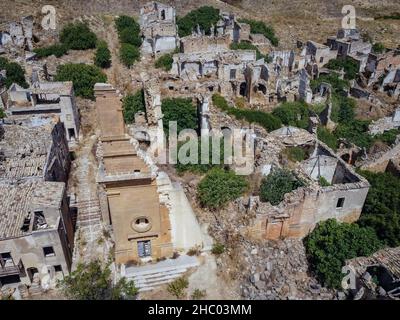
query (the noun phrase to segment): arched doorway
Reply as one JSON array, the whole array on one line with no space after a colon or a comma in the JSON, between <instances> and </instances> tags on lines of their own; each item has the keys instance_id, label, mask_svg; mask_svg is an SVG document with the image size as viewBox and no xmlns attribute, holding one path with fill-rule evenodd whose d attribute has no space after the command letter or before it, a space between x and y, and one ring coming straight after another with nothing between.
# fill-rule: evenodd
<instances>
[{"instance_id":1,"label":"arched doorway","mask_svg":"<svg viewBox=\"0 0 400 320\"><path fill-rule=\"evenodd\" d=\"M246 82L242 82L240 85L239 92L240 95L244 97L246 97L247 91L247 86Z\"/></svg>"}]
</instances>

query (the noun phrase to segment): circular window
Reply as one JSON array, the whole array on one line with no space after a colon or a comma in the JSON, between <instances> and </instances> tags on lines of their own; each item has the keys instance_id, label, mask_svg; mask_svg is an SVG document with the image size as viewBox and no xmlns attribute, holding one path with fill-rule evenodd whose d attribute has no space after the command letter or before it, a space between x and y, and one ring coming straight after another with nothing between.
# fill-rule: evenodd
<instances>
[{"instance_id":1,"label":"circular window","mask_svg":"<svg viewBox=\"0 0 400 320\"><path fill-rule=\"evenodd\" d=\"M146 232L151 229L151 222L149 218L145 217L138 217L132 221L131 225L134 230L138 232Z\"/></svg>"}]
</instances>

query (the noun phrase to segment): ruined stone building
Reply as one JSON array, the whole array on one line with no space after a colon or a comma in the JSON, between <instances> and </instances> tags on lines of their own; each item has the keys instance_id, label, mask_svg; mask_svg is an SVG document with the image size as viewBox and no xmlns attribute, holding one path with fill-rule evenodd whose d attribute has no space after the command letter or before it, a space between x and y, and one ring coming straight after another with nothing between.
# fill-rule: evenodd
<instances>
[{"instance_id":1,"label":"ruined stone building","mask_svg":"<svg viewBox=\"0 0 400 320\"><path fill-rule=\"evenodd\" d=\"M258 139L256 154L257 171L268 173L275 168L282 167L292 168L299 178L305 182L305 186L299 188L286 195L283 201L275 207L269 203L261 202L258 197L251 197L248 210L256 215L251 233L257 237L265 239L276 239L289 237L300 238L304 237L315 227L318 222L332 218L346 222L353 222L359 219L370 185L367 180L359 175L330 149L305 130L293 127L284 127L268 134L265 139ZM300 147L306 150L307 157L304 161L293 163L285 161L284 150L295 146ZM320 185L322 177L328 185Z\"/></svg>"},{"instance_id":2,"label":"ruined stone building","mask_svg":"<svg viewBox=\"0 0 400 320\"><path fill-rule=\"evenodd\" d=\"M71 148L74 147L79 139L80 118L75 99L72 82L35 82L30 88L25 89L16 84L11 85L7 93L8 97L6 112L12 118L13 116L40 115L57 115L64 124L65 130L65 135Z\"/></svg>"},{"instance_id":3,"label":"ruined stone building","mask_svg":"<svg viewBox=\"0 0 400 320\"><path fill-rule=\"evenodd\" d=\"M22 18L20 22L9 22L8 27L1 30L0 28L0 53L3 52L11 51L20 49L29 51L33 50L33 16L28 16Z\"/></svg>"},{"instance_id":4,"label":"ruined stone building","mask_svg":"<svg viewBox=\"0 0 400 320\"><path fill-rule=\"evenodd\" d=\"M176 22L176 13L174 8L170 6L162 4L163 3L153 1L146 4L140 9L140 26L143 39L141 50L144 54L156 54L174 51L177 46L178 38Z\"/></svg>"},{"instance_id":5,"label":"ruined stone building","mask_svg":"<svg viewBox=\"0 0 400 320\"><path fill-rule=\"evenodd\" d=\"M38 277L48 285L55 284L54 277L59 278L69 273L72 261L73 243L74 232L66 192L66 185L70 164L68 147L63 124L56 119L45 124L41 123L33 126L25 126L17 124L2 124L3 135L0 140L0 283L21 282L25 284L30 284Z\"/></svg>"},{"instance_id":6,"label":"ruined stone building","mask_svg":"<svg viewBox=\"0 0 400 320\"><path fill-rule=\"evenodd\" d=\"M170 256L172 253L171 228L168 208L160 201L155 174L142 158L138 156L137 151L126 133L122 113L122 106L119 95L109 84L95 84L96 107L101 131L99 147L98 151L100 160L99 172L97 181L105 188L108 206L108 212L104 218L112 225L115 237L115 261L119 264L124 264L135 261L154 259Z\"/></svg>"}]
</instances>

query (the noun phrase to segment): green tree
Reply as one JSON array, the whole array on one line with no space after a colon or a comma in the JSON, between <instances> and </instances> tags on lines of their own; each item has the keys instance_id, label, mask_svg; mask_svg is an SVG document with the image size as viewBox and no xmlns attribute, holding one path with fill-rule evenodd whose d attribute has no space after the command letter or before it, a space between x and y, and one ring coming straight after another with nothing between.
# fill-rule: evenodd
<instances>
[{"instance_id":1,"label":"green tree","mask_svg":"<svg viewBox=\"0 0 400 320\"><path fill-rule=\"evenodd\" d=\"M173 62L173 59L172 54L168 53L161 56L156 60L155 65L156 68L165 69L163 70L167 71L171 70Z\"/></svg>"},{"instance_id":2,"label":"green tree","mask_svg":"<svg viewBox=\"0 0 400 320\"><path fill-rule=\"evenodd\" d=\"M219 9L214 8L210 6L203 6L199 8L191 11L183 17L177 19L178 32L180 37L189 36L195 28L199 25L201 30L205 31L205 34L209 35L211 32L211 26L216 25L220 18L219 13Z\"/></svg>"},{"instance_id":3,"label":"green tree","mask_svg":"<svg viewBox=\"0 0 400 320\"><path fill-rule=\"evenodd\" d=\"M25 70L17 63L13 62L9 62L6 58L0 57L0 70L5 70L6 72L6 78L4 82L5 86L8 88L14 83L16 83L21 86L28 89L28 85L25 79Z\"/></svg>"},{"instance_id":4,"label":"green tree","mask_svg":"<svg viewBox=\"0 0 400 320\"><path fill-rule=\"evenodd\" d=\"M394 247L400 245L400 178L397 177L389 173L374 173L366 171L359 172L368 180L371 185L358 223L360 226L373 228L380 239L387 245Z\"/></svg>"},{"instance_id":5,"label":"green tree","mask_svg":"<svg viewBox=\"0 0 400 320\"><path fill-rule=\"evenodd\" d=\"M128 94L123 100L123 114L125 122L126 123L133 123L135 119L135 114L140 111L146 112L145 111L145 105L144 94L143 90L139 90L134 94Z\"/></svg>"},{"instance_id":6,"label":"green tree","mask_svg":"<svg viewBox=\"0 0 400 320\"><path fill-rule=\"evenodd\" d=\"M360 147L364 147L369 150L373 142L372 136L368 133L368 129L370 121L363 120L359 120L353 119L355 120L343 122L338 125L334 132L335 136L339 138L344 138L348 141Z\"/></svg>"},{"instance_id":7,"label":"green tree","mask_svg":"<svg viewBox=\"0 0 400 320\"><path fill-rule=\"evenodd\" d=\"M132 45L136 47L140 47L142 40L139 33L134 32L132 29L133 28L124 28L119 34L120 42L123 43L127 43Z\"/></svg>"},{"instance_id":8,"label":"green tree","mask_svg":"<svg viewBox=\"0 0 400 320\"><path fill-rule=\"evenodd\" d=\"M132 66L140 57L140 52L138 48L133 45L127 43L123 43L121 44L120 53L120 58L124 65L128 67Z\"/></svg>"},{"instance_id":9,"label":"green tree","mask_svg":"<svg viewBox=\"0 0 400 320\"><path fill-rule=\"evenodd\" d=\"M57 81L72 81L74 89L76 95L85 98L94 99L94 83L103 83L107 81L107 77L98 67L81 63L77 64L68 63L70 64L59 65L57 69L57 73L55 79Z\"/></svg>"},{"instance_id":10,"label":"green tree","mask_svg":"<svg viewBox=\"0 0 400 320\"><path fill-rule=\"evenodd\" d=\"M379 42L375 42L377 43L374 43L372 48L373 52L377 54L384 53L386 49L385 45Z\"/></svg>"},{"instance_id":11,"label":"green tree","mask_svg":"<svg viewBox=\"0 0 400 320\"><path fill-rule=\"evenodd\" d=\"M68 52L68 46L63 44L55 44L53 45L34 49L35 54L36 52L36 57L39 58L47 57L53 55L57 56L55 57L60 57L64 55Z\"/></svg>"},{"instance_id":12,"label":"green tree","mask_svg":"<svg viewBox=\"0 0 400 320\"><path fill-rule=\"evenodd\" d=\"M87 24L83 23L79 23L73 24L72 23L66 25L62 30L60 36L60 42L68 47L68 48L76 50L87 50L85 49L95 48L97 40L96 35L92 32Z\"/></svg>"},{"instance_id":13,"label":"green tree","mask_svg":"<svg viewBox=\"0 0 400 320\"><path fill-rule=\"evenodd\" d=\"M111 63L111 54L106 42L102 40L98 41L96 50L94 60L95 65L101 68L106 68L110 67Z\"/></svg>"},{"instance_id":14,"label":"green tree","mask_svg":"<svg viewBox=\"0 0 400 320\"><path fill-rule=\"evenodd\" d=\"M133 17L128 16L124 15L122 15L115 19L115 23L117 31L120 34L123 30L128 29L130 29L134 33L139 34L140 32L140 27Z\"/></svg>"},{"instance_id":15,"label":"green tree","mask_svg":"<svg viewBox=\"0 0 400 320\"><path fill-rule=\"evenodd\" d=\"M62 291L69 299L78 300L118 300L131 299L136 296L138 291L135 286L133 281L128 281L124 278L121 279L114 285L111 275L111 271L108 265L103 268L99 260L95 260L88 263L82 263L78 264L77 269L60 281L59 286Z\"/></svg>"},{"instance_id":16,"label":"green tree","mask_svg":"<svg viewBox=\"0 0 400 320\"><path fill-rule=\"evenodd\" d=\"M278 46L280 40L276 37L274 29L270 26L268 26L263 22L250 19L239 19L239 23L240 22L246 23L250 25L250 32L254 34L263 34L266 38L270 40L271 44L274 46Z\"/></svg>"},{"instance_id":17,"label":"green tree","mask_svg":"<svg viewBox=\"0 0 400 320\"><path fill-rule=\"evenodd\" d=\"M309 108L305 102L285 102L280 105L273 110L272 114L276 117L280 119L283 124L288 125L294 126L305 129L308 127L309 117Z\"/></svg>"},{"instance_id":18,"label":"green tree","mask_svg":"<svg viewBox=\"0 0 400 320\"><path fill-rule=\"evenodd\" d=\"M169 98L162 100L161 106L164 117L163 118L164 131L168 134L169 124L170 121L177 121L177 127L178 133L184 129L197 129L198 127L197 109L193 104L190 98Z\"/></svg>"},{"instance_id":19,"label":"green tree","mask_svg":"<svg viewBox=\"0 0 400 320\"><path fill-rule=\"evenodd\" d=\"M304 186L304 182L298 178L291 172L287 170L283 169L276 169L269 174L261 183L260 192L260 200L264 202L269 202L273 205L277 205L284 199L284 195L291 192L296 189L300 187Z\"/></svg>"},{"instance_id":20,"label":"green tree","mask_svg":"<svg viewBox=\"0 0 400 320\"><path fill-rule=\"evenodd\" d=\"M198 197L201 205L210 209L218 209L242 195L249 187L248 181L242 176L236 175L233 171L229 171L218 168L214 168L209 171L199 184L197 190Z\"/></svg>"},{"instance_id":21,"label":"green tree","mask_svg":"<svg viewBox=\"0 0 400 320\"><path fill-rule=\"evenodd\" d=\"M341 282L344 275L340 272L346 260L361 256L368 256L381 248L382 246L375 233L371 228L364 228L360 227L356 224L340 223L334 219L330 219L318 224L317 226L304 240L306 251L311 268L315 273L319 280L325 285L332 288L340 288Z\"/></svg>"},{"instance_id":22,"label":"green tree","mask_svg":"<svg viewBox=\"0 0 400 320\"><path fill-rule=\"evenodd\" d=\"M345 71L345 79L350 80L355 79L359 71L359 67L358 62L357 62L353 59L349 57L345 57L347 58L337 59L333 59L328 62L325 66L327 68L333 70L338 70L338 71L342 69Z\"/></svg>"}]
</instances>

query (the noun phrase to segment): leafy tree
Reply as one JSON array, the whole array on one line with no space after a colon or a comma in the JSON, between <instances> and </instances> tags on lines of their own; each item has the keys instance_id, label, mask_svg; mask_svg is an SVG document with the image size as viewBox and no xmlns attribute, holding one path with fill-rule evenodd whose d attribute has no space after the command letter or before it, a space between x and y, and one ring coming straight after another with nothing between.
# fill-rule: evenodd
<instances>
[{"instance_id":1,"label":"leafy tree","mask_svg":"<svg viewBox=\"0 0 400 320\"><path fill-rule=\"evenodd\" d=\"M68 48L78 50L84 50L92 48L95 48L97 39L96 35L91 31L87 24L83 23L78 23L74 24L67 24L61 32L60 37L60 42L68 47Z\"/></svg>"},{"instance_id":2,"label":"leafy tree","mask_svg":"<svg viewBox=\"0 0 400 320\"><path fill-rule=\"evenodd\" d=\"M133 65L135 61L139 60L140 56L140 52L138 48L133 45L127 43L123 43L121 44L120 53L120 58L124 65L128 67L132 66Z\"/></svg>"},{"instance_id":3,"label":"leafy tree","mask_svg":"<svg viewBox=\"0 0 400 320\"><path fill-rule=\"evenodd\" d=\"M372 48L373 52L377 54L384 53L386 49L386 48L382 43L378 42L374 43Z\"/></svg>"},{"instance_id":4,"label":"leafy tree","mask_svg":"<svg viewBox=\"0 0 400 320\"><path fill-rule=\"evenodd\" d=\"M279 42L278 38L276 37L274 29L270 26L268 26L263 22L250 19L239 19L239 23L240 22L246 23L250 25L250 32L254 34L263 34L266 38L270 40L271 44L274 46L278 46Z\"/></svg>"},{"instance_id":5,"label":"leafy tree","mask_svg":"<svg viewBox=\"0 0 400 320\"><path fill-rule=\"evenodd\" d=\"M328 75L323 75L318 78L319 79L311 80L310 85L313 91L315 91L323 82L331 84L333 93L340 93L349 89L350 87L349 81L341 79L340 79L338 75L334 73L332 73Z\"/></svg>"},{"instance_id":6,"label":"leafy tree","mask_svg":"<svg viewBox=\"0 0 400 320\"><path fill-rule=\"evenodd\" d=\"M139 90L134 94L130 94L126 96L123 100L123 114L125 122L126 123L133 123L135 119L135 114L140 111L146 112L145 111L145 105L144 94L143 90Z\"/></svg>"},{"instance_id":7,"label":"leafy tree","mask_svg":"<svg viewBox=\"0 0 400 320\"><path fill-rule=\"evenodd\" d=\"M36 52L36 57L39 58L47 57L53 55L57 56L55 57L60 57L64 55L68 52L68 46L67 46L64 44L55 44L53 45L34 49L35 54Z\"/></svg>"},{"instance_id":8,"label":"leafy tree","mask_svg":"<svg viewBox=\"0 0 400 320\"><path fill-rule=\"evenodd\" d=\"M308 127L309 115L309 110L307 104L304 102L285 102L273 110L272 114L276 117L280 119L283 124L288 125L294 126L305 129Z\"/></svg>"},{"instance_id":9,"label":"leafy tree","mask_svg":"<svg viewBox=\"0 0 400 320\"><path fill-rule=\"evenodd\" d=\"M206 176L200 182L197 189L198 197L201 205L210 209L218 209L240 196L248 189L249 185L246 179L242 176L236 175L233 171L229 171L218 168L214 168L208 172Z\"/></svg>"},{"instance_id":10,"label":"leafy tree","mask_svg":"<svg viewBox=\"0 0 400 320\"><path fill-rule=\"evenodd\" d=\"M79 64L74 64L70 63L68 64L60 65L57 69L57 73L55 79L57 81L72 81L74 89L76 95L85 98L94 99L94 91L93 91L95 83L103 83L107 81L107 77L98 67L81 63Z\"/></svg>"},{"instance_id":11,"label":"leafy tree","mask_svg":"<svg viewBox=\"0 0 400 320\"><path fill-rule=\"evenodd\" d=\"M211 31L211 26L213 25L215 26L219 20L220 16L219 15L219 9L214 8L210 6L203 6L199 8L191 11L183 17L177 19L178 32L180 37L191 35L192 31L199 25L201 30L205 31L205 34L210 35Z\"/></svg>"},{"instance_id":12,"label":"leafy tree","mask_svg":"<svg viewBox=\"0 0 400 320\"><path fill-rule=\"evenodd\" d=\"M350 80L355 79L359 71L359 66L357 62L353 59L349 57L345 57L347 58L339 59L335 59L331 60L327 63L325 67L332 70L339 70L343 69L345 72L345 79Z\"/></svg>"},{"instance_id":13,"label":"leafy tree","mask_svg":"<svg viewBox=\"0 0 400 320\"><path fill-rule=\"evenodd\" d=\"M317 129L317 135L319 140L323 142L327 145L332 149L336 151L338 142L336 136L332 133L326 128L322 126L319 126Z\"/></svg>"},{"instance_id":14,"label":"leafy tree","mask_svg":"<svg viewBox=\"0 0 400 320\"><path fill-rule=\"evenodd\" d=\"M177 125L178 135L181 130L186 129L197 129L198 127L197 109L193 104L190 98L169 98L162 100L161 106L164 117L163 118L164 131L168 134L169 124L170 121L177 121Z\"/></svg>"},{"instance_id":15,"label":"leafy tree","mask_svg":"<svg viewBox=\"0 0 400 320\"><path fill-rule=\"evenodd\" d=\"M368 256L381 248L382 246L375 233L371 228L364 228L360 227L356 224L340 223L334 219L330 219L318 224L316 228L304 239L305 246L311 268L315 273L319 280L325 285L332 288L340 288L341 281L344 276L341 272L342 267L346 260L361 256Z\"/></svg>"},{"instance_id":16,"label":"leafy tree","mask_svg":"<svg viewBox=\"0 0 400 320\"><path fill-rule=\"evenodd\" d=\"M300 187L304 186L304 182L299 179L291 172L287 170L283 169L276 169L269 174L261 183L260 192L260 200L264 202L269 202L273 205L277 205L284 199L284 195L291 192L296 189Z\"/></svg>"},{"instance_id":17,"label":"leafy tree","mask_svg":"<svg viewBox=\"0 0 400 320\"><path fill-rule=\"evenodd\" d=\"M396 177L389 173L374 173L366 171L359 172L368 180L371 185L363 209L361 216L358 222L360 226L373 228L376 232L377 236L387 245L395 247L400 245L400 178Z\"/></svg>"},{"instance_id":18,"label":"leafy tree","mask_svg":"<svg viewBox=\"0 0 400 320\"><path fill-rule=\"evenodd\" d=\"M95 260L88 263L82 263L78 264L77 269L60 281L59 286L64 294L70 299L79 300L120 300L134 298L138 291L135 286L133 281L128 281L124 278L121 279L114 285L111 276L111 271L108 265L103 268L99 260Z\"/></svg>"},{"instance_id":19,"label":"leafy tree","mask_svg":"<svg viewBox=\"0 0 400 320\"><path fill-rule=\"evenodd\" d=\"M110 67L111 63L111 54L106 42L104 41L100 41L97 43L97 47L94 60L95 65L101 68L106 68Z\"/></svg>"},{"instance_id":20,"label":"leafy tree","mask_svg":"<svg viewBox=\"0 0 400 320\"><path fill-rule=\"evenodd\" d=\"M289 147L285 149L285 152L289 159L294 162L299 162L304 160L307 158L307 154L305 150L303 148L299 147Z\"/></svg>"},{"instance_id":21,"label":"leafy tree","mask_svg":"<svg viewBox=\"0 0 400 320\"><path fill-rule=\"evenodd\" d=\"M136 47L140 47L142 40L139 33L134 32L135 29L132 30L132 28L124 28L119 34L120 42L123 43L127 43L132 45Z\"/></svg>"},{"instance_id":22,"label":"leafy tree","mask_svg":"<svg viewBox=\"0 0 400 320\"><path fill-rule=\"evenodd\" d=\"M156 60L155 65L156 68L165 69L163 70L167 71L171 70L173 62L173 59L172 54L168 53L161 56Z\"/></svg>"},{"instance_id":23,"label":"leafy tree","mask_svg":"<svg viewBox=\"0 0 400 320\"><path fill-rule=\"evenodd\" d=\"M140 32L140 27L133 17L131 17L124 15L122 15L115 19L115 23L117 31L120 34L123 30L127 29L131 29L134 33L139 34Z\"/></svg>"},{"instance_id":24,"label":"leafy tree","mask_svg":"<svg viewBox=\"0 0 400 320\"><path fill-rule=\"evenodd\" d=\"M25 70L17 63L13 62L9 62L6 58L0 57L0 70L5 70L6 72L6 78L4 82L5 86L8 88L14 83L16 83L21 86L25 88L29 87L28 86L25 79Z\"/></svg>"}]
</instances>

